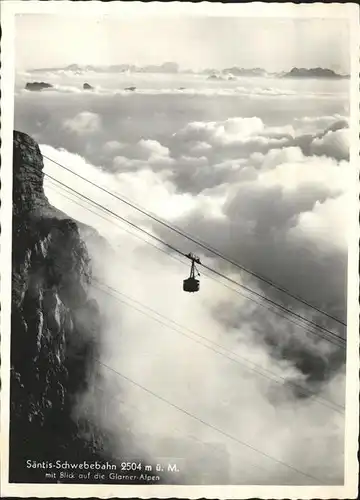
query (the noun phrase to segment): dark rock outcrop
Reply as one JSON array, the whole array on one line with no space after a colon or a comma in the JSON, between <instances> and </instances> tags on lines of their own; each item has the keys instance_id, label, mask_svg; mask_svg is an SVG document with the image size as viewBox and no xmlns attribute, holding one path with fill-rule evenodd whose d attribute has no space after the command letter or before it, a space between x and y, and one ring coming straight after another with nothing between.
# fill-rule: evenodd
<instances>
[{"instance_id":1,"label":"dark rock outcrop","mask_svg":"<svg viewBox=\"0 0 360 500\"><path fill-rule=\"evenodd\" d=\"M131 86L124 89L127 91L135 91L136 89L136 87L135 86Z\"/></svg>"},{"instance_id":2,"label":"dark rock outcrop","mask_svg":"<svg viewBox=\"0 0 360 500\"><path fill-rule=\"evenodd\" d=\"M87 83L84 83L83 85L83 89L86 90L93 90L94 88L94 87Z\"/></svg>"},{"instance_id":3,"label":"dark rock outcrop","mask_svg":"<svg viewBox=\"0 0 360 500\"><path fill-rule=\"evenodd\" d=\"M97 344L100 334L100 317L97 304L88 297L87 288L91 276L90 261L85 245L81 239L76 222L50 205L43 191L43 167L42 158L38 145L25 134L14 132L13 185L13 243L12 266L11 372L10 480L15 482L44 480L44 471L26 469L26 460L65 460L73 456L89 460L100 459L102 454L96 442L99 438L94 429L93 440L84 440L80 430L82 422L73 419L72 415L78 396L86 390L90 376L94 371L94 359L97 355ZM102 448L106 438L102 436Z\"/></svg>"},{"instance_id":4,"label":"dark rock outcrop","mask_svg":"<svg viewBox=\"0 0 360 500\"><path fill-rule=\"evenodd\" d=\"M26 90L35 91L39 91L50 88L53 88L53 85L50 84L45 82L28 82L25 87Z\"/></svg>"}]
</instances>

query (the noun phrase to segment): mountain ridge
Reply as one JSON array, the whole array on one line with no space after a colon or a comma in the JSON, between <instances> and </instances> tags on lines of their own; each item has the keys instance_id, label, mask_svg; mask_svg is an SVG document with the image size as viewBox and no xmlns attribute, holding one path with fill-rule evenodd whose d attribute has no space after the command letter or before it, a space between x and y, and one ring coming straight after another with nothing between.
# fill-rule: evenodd
<instances>
[{"instance_id":1,"label":"mountain ridge","mask_svg":"<svg viewBox=\"0 0 360 500\"><path fill-rule=\"evenodd\" d=\"M288 71L282 71L272 72L260 67L246 68L238 66L229 67L221 69L209 68L196 71L180 69L179 65L174 62L166 62L159 65L144 65L144 66L132 64L94 65L86 65L72 64L64 67L46 68L36 68L28 71L32 73L61 72L68 72L78 74L83 74L90 71L101 73L138 73L161 74L185 74L189 73L203 75L217 75L248 76L259 76L264 77L269 76L288 77L298 75L302 78L306 77L339 78L348 78L349 74L342 74L328 68L319 67L311 68L300 68L294 67Z\"/></svg>"}]
</instances>

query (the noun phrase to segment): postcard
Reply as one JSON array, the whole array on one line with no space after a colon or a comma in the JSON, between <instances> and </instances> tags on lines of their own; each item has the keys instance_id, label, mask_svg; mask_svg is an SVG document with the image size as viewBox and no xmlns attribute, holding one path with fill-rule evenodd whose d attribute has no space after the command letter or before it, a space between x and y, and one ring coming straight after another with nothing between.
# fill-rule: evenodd
<instances>
[{"instance_id":1,"label":"postcard","mask_svg":"<svg viewBox=\"0 0 360 500\"><path fill-rule=\"evenodd\" d=\"M359 226L358 208L359 150L359 6L351 4L132 2L13 1L2 3L1 254L1 495L9 497L295 499L357 498L359 413Z\"/></svg>"}]
</instances>

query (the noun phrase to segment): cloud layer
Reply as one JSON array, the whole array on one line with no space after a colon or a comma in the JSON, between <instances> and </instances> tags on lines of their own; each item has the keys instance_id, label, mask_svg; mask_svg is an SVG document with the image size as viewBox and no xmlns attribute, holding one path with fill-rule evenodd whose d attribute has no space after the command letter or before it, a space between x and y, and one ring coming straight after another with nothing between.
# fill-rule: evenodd
<instances>
[{"instance_id":1,"label":"cloud layer","mask_svg":"<svg viewBox=\"0 0 360 500\"><path fill-rule=\"evenodd\" d=\"M350 175L348 156L349 132L342 100L320 98L315 109L301 99L279 96L258 102L230 97L199 96L194 100L190 95L142 95L58 94L48 92L40 95L19 94L16 105L16 126L40 141L43 153L97 184L120 194L206 242L224 254L338 317L345 318L346 296L347 229L344 223ZM103 361L178 406L278 459L264 459L242 447L135 388L104 373L103 388L109 397L120 386L121 400L113 399L108 414L88 397L94 414L105 426L115 429L118 411L129 418L129 426L141 451L153 457L177 452L190 460L200 449L196 439L217 445L209 454L229 457L232 477L245 483L309 484L313 480L279 464L279 459L328 482L342 480L343 416L293 387L296 381L318 397L344 404L344 351L319 335L312 334L205 275L201 275L201 293L190 297L182 292L182 281L189 273L188 266L149 246L127 226L86 210L83 200L63 192L47 181L46 190L52 202L69 214L94 227L111 243L112 251L108 255L89 239L95 271L101 281L126 295L127 306L94 290L100 301L107 325L103 348ZM230 277L343 335L336 323L298 303L161 226L47 161L46 171L71 187L179 248L182 252L196 251L207 265L225 272ZM220 345L234 352L239 364L204 346ZM157 310L170 329L150 318ZM199 477L188 469L184 471L187 481ZM214 474L220 461L215 459L209 468ZM181 325L181 334L167 317ZM124 439L128 432L124 428L117 439ZM200 343L194 332L208 338ZM253 370L268 370L265 377ZM136 300L152 311L130 300Z\"/></svg>"}]
</instances>

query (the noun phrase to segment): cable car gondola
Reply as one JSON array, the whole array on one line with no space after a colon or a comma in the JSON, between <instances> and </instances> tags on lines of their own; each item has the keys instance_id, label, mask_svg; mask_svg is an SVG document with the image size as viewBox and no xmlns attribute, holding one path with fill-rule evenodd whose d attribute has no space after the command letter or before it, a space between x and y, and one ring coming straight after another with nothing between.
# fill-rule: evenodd
<instances>
[{"instance_id":1,"label":"cable car gondola","mask_svg":"<svg viewBox=\"0 0 360 500\"><path fill-rule=\"evenodd\" d=\"M200 264L200 259L194 255L190 253L186 256L192 261L190 274L189 278L185 279L183 282L183 290L186 292L195 293L193 292L198 292L200 287L200 283L198 279L195 278L195 275L200 277L200 274L197 269L195 265L195 262Z\"/></svg>"}]
</instances>

